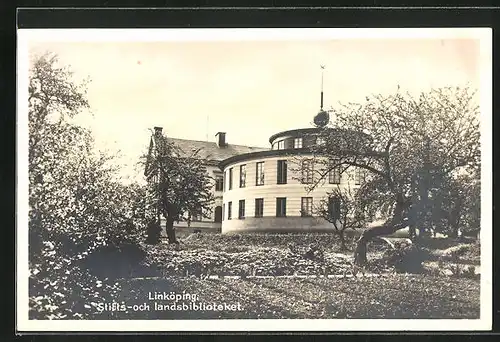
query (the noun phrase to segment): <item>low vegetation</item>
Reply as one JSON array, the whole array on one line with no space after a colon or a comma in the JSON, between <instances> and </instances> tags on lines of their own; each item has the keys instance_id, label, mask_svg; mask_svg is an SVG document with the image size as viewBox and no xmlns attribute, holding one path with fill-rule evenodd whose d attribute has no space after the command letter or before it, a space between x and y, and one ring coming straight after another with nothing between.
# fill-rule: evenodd
<instances>
[{"instance_id":1,"label":"low vegetation","mask_svg":"<svg viewBox=\"0 0 500 342\"><path fill-rule=\"evenodd\" d=\"M91 131L75 124L72 119L90 108L85 95L85 84L74 84L72 72L60 65L54 55L43 55L34 60L30 73L29 100L29 319L71 319L266 318L477 318L479 314L479 283L475 265L479 264L480 245L455 239L419 239L419 244L378 239L380 229L387 234L386 227L378 227L369 238L363 233L362 240L348 234L255 234L241 235L195 234L179 239L173 230L172 217L178 215L186 197L200 197L195 193L185 190L181 178L177 195L162 190L164 215L169 216L168 243L159 241L158 230L151 224L155 219L150 190L137 184L125 184L118 179L113 156L96 150ZM141 304L155 305L149 298L149 292L195 293L201 302L240 304L242 311L184 310L138 310ZM399 170L400 179L393 180L383 168L378 191L388 185L406 184L406 170ZM394 191L404 187L394 187L387 201L401 205L400 213L408 203ZM408 151L403 149L396 155L406 161L395 166L422 165L419 161L407 163ZM125 306L124 310L102 309L104 304ZM357 248L358 262L353 264L353 247ZM466 215L476 218L479 211L475 209ZM145 244L147 232L149 238L156 244ZM384 127L372 121L372 128ZM454 201L449 209L460 208ZM223 276L238 276L234 280ZM205 195L206 204L212 199Z\"/></svg>"}]
</instances>

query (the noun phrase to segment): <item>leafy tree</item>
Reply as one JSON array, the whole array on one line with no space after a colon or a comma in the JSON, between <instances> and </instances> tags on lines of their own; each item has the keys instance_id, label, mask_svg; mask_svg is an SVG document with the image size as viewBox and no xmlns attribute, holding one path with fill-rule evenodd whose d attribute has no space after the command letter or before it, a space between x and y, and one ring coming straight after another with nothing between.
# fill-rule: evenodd
<instances>
[{"instance_id":1,"label":"leafy tree","mask_svg":"<svg viewBox=\"0 0 500 342\"><path fill-rule=\"evenodd\" d=\"M365 190L370 189L372 198L376 198L380 208L390 211L389 219L383 224L366 229L358 241L354 259L358 263L365 263L367 243L376 236L391 234L398 230L409 226L413 233L417 227L422 233L427 230L424 218L429 215L429 195L432 189L437 186L442 178L449 175L455 177L458 172L472 172L480 163L479 128L479 112L475 100L475 94L468 88L449 87L431 90L416 97L398 92L389 96L378 95L367 97L365 103L349 103L329 112L333 115L332 123L324 127L318 127L318 135L325 142L311 148L314 155L326 157L324 162L322 158L316 158L319 164L323 163L321 175L312 187L318 186L332 168L342 165L345 171L353 167L365 170L371 175Z\"/></svg>"},{"instance_id":2,"label":"leafy tree","mask_svg":"<svg viewBox=\"0 0 500 342\"><path fill-rule=\"evenodd\" d=\"M332 224L340 241L342 250L347 250L345 235L346 230L359 228L365 225L367 221L363 199L359 195L359 190L352 190L351 187L342 187L338 186L326 195L313 210L315 216L319 217L324 219Z\"/></svg>"},{"instance_id":3,"label":"leafy tree","mask_svg":"<svg viewBox=\"0 0 500 342\"><path fill-rule=\"evenodd\" d=\"M466 174L454 178L448 177L441 183L441 187L431 194L432 207L430 220L434 233L442 233L454 238L458 237L462 234L469 235L471 234L476 235L480 227L480 180Z\"/></svg>"},{"instance_id":4,"label":"leafy tree","mask_svg":"<svg viewBox=\"0 0 500 342\"><path fill-rule=\"evenodd\" d=\"M146 172L149 184L150 198L153 202L150 206L155 209L158 219L162 216L166 219L166 232L169 243L178 243L175 235L174 222L189 221L192 214L210 218L214 196L212 191L213 185L213 179L208 175L204 160L199 157L199 149L187 155L177 145L170 141L159 132L155 132L152 137L156 147L146 158ZM159 236L155 236L151 242L159 242Z\"/></svg>"},{"instance_id":5,"label":"leafy tree","mask_svg":"<svg viewBox=\"0 0 500 342\"><path fill-rule=\"evenodd\" d=\"M61 67L56 55L47 54L34 57L29 78L29 227L30 297L32 316L39 318L82 318L87 310L85 306L101 297L106 290L115 291L115 284L102 284L96 287L99 281L80 266L89 255L104 245L119 245L127 242L136 243L144 231L143 223L133 213L140 205L144 190L141 186L134 184L127 186L119 182L113 157L96 150L91 131L75 124L71 119L89 107L86 97L86 82L78 84L73 81L71 71L66 67Z\"/></svg>"}]
</instances>

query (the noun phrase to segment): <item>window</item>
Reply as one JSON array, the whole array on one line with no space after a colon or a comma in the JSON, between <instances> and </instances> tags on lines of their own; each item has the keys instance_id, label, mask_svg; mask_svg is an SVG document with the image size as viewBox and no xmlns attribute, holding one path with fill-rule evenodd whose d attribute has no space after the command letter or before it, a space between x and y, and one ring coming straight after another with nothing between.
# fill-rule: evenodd
<instances>
[{"instance_id":1,"label":"window","mask_svg":"<svg viewBox=\"0 0 500 342\"><path fill-rule=\"evenodd\" d=\"M329 172L329 184L340 184L341 178L341 172L340 165L333 166L338 162L332 162L331 167L333 167Z\"/></svg>"},{"instance_id":2,"label":"window","mask_svg":"<svg viewBox=\"0 0 500 342\"><path fill-rule=\"evenodd\" d=\"M282 140L278 142L278 150L283 150L285 147L285 142L286 141Z\"/></svg>"},{"instance_id":3,"label":"window","mask_svg":"<svg viewBox=\"0 0 500 342\"><path fill-rule=\"evenodd\" d=\"M228 202L228 220L231 220L232 216L232 202Z\"/></svg>"},{"instance_id":4,"label":"window","mask_svg":"<svg viewBox=\"0 0 500 342\"><path fill-rule=\"evenodd\" d=\"M311 160L304 160L302 163L302 183L307 184L309 184L313 182L313 161Z\"/></svg>"},{"instance_id":5,"label":"window","mask_svg":"<svg viewBox=\"0 0 500 342\"><path fill-rule=\"evenodd\" d=\"M238 218L240 219L244 219L245 217L245 200L239 200L239 205Z\"/></svg>"},{"instance_id":6,"label":"window","mask_svg":"<svg viewBox=\"0 0 500 342\"><path fill-rule=\"evenodd\" d=\"M229 190L232 190L233 180L233 168L230 168L229 171Z\"/></svg>"},{"instance_id":7,"label":"window","mask_svg":"<svg viewBox=\"0 0 500 342\"><path fill-rule=\"evenodd\" d=\"M339 197L337 196L333 196L329 198L329 202L328 204L329 208L329 212L330 218L334 219L335 220L339 220L341 215L340 210L341 210L340 205L341 207L341 202Z\"/></svg>"},{"instance_id":8,"label":"window","mask_svg":"<svg viewBox=\"0 0 500 342\"><path fill-rule=\"evenodd\" d=\"M360 185L361 183L365 181L365 171L363 168L357 167L356 166L355 173L355 185Z\"/></svg>"},{"instance_id":9,"label":"window","mask_svg":"<svg viewBox=\"0 0 500 342\"><path fill-rule=\"evenodd\" d=\"M214 222L217 223L223 222L222 221L222 215L223 215L222 211L222 207L220 206L216 206L215 209Z\"/></svg>"},{"instance_id":10,"label":"window","mask_svg":"<svg viewBox=\"0 0 500 342\"><path fill-rule=\"evenodd\" d=\"M223 174L223 191L226 191L226 186L227 174L225 171Z\"/></svg>"},{"instance_id":11,"label":"window","mask_svg":"<svg viewBox=\"0 0 500 342\"><path fill-rule=\"evenodd\" d=\"M264 202L263 198L259 198L255 199L255 217L258 218L263 217L263 206Z\"/></svg>"},{"instance_id":12,"label":"window","mask_svg":"<svg viewBox=\"0 0 500 342\"><path fill-rule=\"evenodd\" d=\"M313 198L311 197L302 197L301 202L301 216L305 217L312 216L312 210Z\"/></svg>"},{"instance_id":13,"label":"window","mask_svg":"<svg viewBox=\"0 0 500 342\"><path fill-rule=\"evenodd\" d=\"M246 183L246 165L241 165L240 168L240 182L239 187L241 188L245 187Z\"/></svg>"},{"instance_id":14,"label":"window","mask_svg":"<svg viewBox=\"0 0 500 342\"><path fill-rule=\"evenodd\" d=\"M279 217L286 217L286 198L277 198L276 201L276 216Z\"/></svg>"},{"instance_id":15,"label":"window","mask_svg":"<svg viewBox=\"0 0 500 342\"><path fill-rule=\"evenodd\" d=\"M256 185L264 185L264 162L259 162L257 163L256 164Z\"/></svg>"},{"instance_id":16,"label":"window","mask_svg":"<svg viewBox=\"0 0 500 342\"><path fill-rule=\"evenodd\" d=\"M216 176L215 179L215 191L223 191L223 177L221 176Z\"/></svg>"},{"instance_id":17,"label":"window","mask_svg":"<svg viewBox=\"0 0 500 342\"><path fill-rule=\"evenodd\" d=\"M191 221L198 221L196 222L202 221L203 217L204 216L200 213L202 212L196 212L196 211L191 214Z\"/></svg>"},{"instance_id":18,"label":"window","mask_svg":"<svg viewBox=\"0 0 500 342\"><path fill-rule=\"evenodd\" d=\"M225 219L225 206L226 208L225 203L223 203L222 210L222 221L226 220Z\"/></svg>"},{"instance_id":19,"label":"window","mask_svg":"<svg viewBox=\"0 0 500 342\"><path fill-rule=\"evenodd\" d=\"M316 140L316 144L319 146L321 146L325 144L325 139L321 137L317 137Z\"/></svg>"},{"instance_id":20,"label":"window","mask_svg":"<svg viewBox=\"0 0 500 342\"><path fill-rule=\"evenodd\" d=\"M287 184L287 161L285 160L278 160L277 163L277 184Z\"/></svg>"},{"instance_id":21,"label":"window","mask_svg":"<svg viewBox=\"0 0 500 342\"><path fill-rule=\"evenodd\" d=\"M303 139L301 138L295 138L294 141L294 148L302 148L303 146Z\"/></svg>"}]
</instances>

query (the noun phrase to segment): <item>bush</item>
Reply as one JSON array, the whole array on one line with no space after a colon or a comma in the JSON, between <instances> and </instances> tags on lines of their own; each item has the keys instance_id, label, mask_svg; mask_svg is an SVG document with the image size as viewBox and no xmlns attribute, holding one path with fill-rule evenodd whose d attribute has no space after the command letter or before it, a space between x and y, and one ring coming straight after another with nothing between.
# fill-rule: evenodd
<instances>
[{"instance_id":1,"label":"bush","mask_svg":"<svg viewBox=\"0 0 500 342\"><path fill-rule=\"evenodd\" d=\"M429 252L422 248L420 248L416 245L407 241L399 241L394 244L394 249L386 250L383 255L382 260L390 267L394 268L399 273L420 273L423 271L423 267L422 263L429 258Z\"/></svg>"},{"instance_id":2,"label":"bush","mask_svg":"<svg viewBox=\"0 0 500 342\"><path fill-rule=\"evenodd\" d=\"M30 317L41 318L83 318L89 304L116 290L115 285L88 273L81 262L104 246L120 246L124 244L135 244L142 239L145 229L141 213L145 212L145 189L137 184L125 185L118 179L115 156L96 150L91 130L77 125L71 120L89 107L86 97L85 84L74 84L71 71L59 66L56 56L44 55L35 60L30 70L29 99L29 173L29 208L28 229L29 233L30 303Z\"/></svg>"}]
</instances>

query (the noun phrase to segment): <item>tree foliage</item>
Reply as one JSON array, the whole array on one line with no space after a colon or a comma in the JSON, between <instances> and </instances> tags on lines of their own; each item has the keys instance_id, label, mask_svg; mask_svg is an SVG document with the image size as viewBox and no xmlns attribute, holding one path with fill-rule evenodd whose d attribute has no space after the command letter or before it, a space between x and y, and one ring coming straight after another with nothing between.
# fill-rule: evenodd
<instances>
[{"instance_id":1,"label":"tree foliage","mask_svg":"<svg viewBox=\"0 0 500 342\"><path fill-rule=\"evenodd\" d=\"M76 84L68 67L60 67L57 55L45 54L35 58L30 70L29 85L29 222L30 301L33 318L83 318L87 310L85 306L99 297L103 289L114 289L114 284L96 286L99 281L79 265L82 261L102 246L137 242L144 232L144 225L137 212L141 210L145 189L137 184L125 185L118 181L113 156L96 150L91 131L74 123L71 119L90 107L86 97L86 83Z\"/></svg>"},{"instance_id":2,"label":"tree foliage","mask_svg":"<svg viewBox=\"0 0 500 342\"><path fill-rule=\"evenodd\" d=\"M478 169L480 164L479 121L479 113L475 95L469 88L448 87L436 89L416 96L399 92L388 96L378 95L367 97L365 103L349 103L331 110L333 120L327 127L319 128L319 135L326 143L312 147L314 155L326 156L323 177L334 167L341 165L346 170L353 167L361 168L369 172L370 178L365 189L367 195L376 200L378 206L390 209L391 214L386 223L366 230L358 242L356 260L361 263L366 262L366 243L375 236L390 234L397 230L408 226L426 232L425 219L429 214L431 206L429 195L433 189L441 188L443 179L449 177L456 178L459 173L471 173Z\"/></svg>"},{"instance_id":3,"label":"tree foliage","mask_svg":"<svg viewBox=\"0 0 500 342\"><path fill-rule=\"evenodd\" d=\"M313 211L315 216L322 218L332 224L334 229L340 240L342 250L347 249L345 238L345 232L349 230L354 230L364 226L369 219L366 210L364 200L360 195L360 190L349 187L342 187L338 186L328 193L324 198L320 200L319 204L315 205Z\"/></svg>"},{"instance_id":4,"label":"tree foliage","mask_svg":"<svg viewBox=\"0 0 500 342\"><path fill-rule=\"evenodd\" d=\"M178 243L173 226L174 222L185 221L190 221L192 216L210 217L214 200L213 189L213 178L208 175L205 162L199 155L199 150L192 151L188 154L160 133L156 132L152 137L156 148L147 156L146 161L147 174L149 182L149 190L152 208L156 208L158 214L164 217L166 221L166 231L169 243ZM158 237L155 237L152 242L158 241Z\"/></svg>"}]
</instances>

